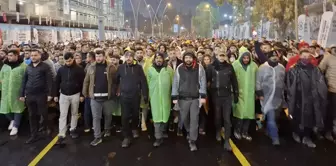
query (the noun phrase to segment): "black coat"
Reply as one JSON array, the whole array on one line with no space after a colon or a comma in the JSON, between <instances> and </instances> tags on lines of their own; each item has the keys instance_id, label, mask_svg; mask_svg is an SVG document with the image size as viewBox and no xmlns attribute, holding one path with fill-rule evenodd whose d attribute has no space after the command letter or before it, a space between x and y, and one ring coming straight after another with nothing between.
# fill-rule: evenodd
<instances>
[{"instance_id":1,"label":"black coat","mask_svg":"<svg viewBox=\"0 0 336 166\"><path fill-rule=\"evenodd\" d=\"M221 63L216 59L212 64L207 67L206 72L207 80L209 84L210 82L210 92L213 97L227 97L232 95L233 93L234 98L238 98L239 91L238 90L238 84L235 72L231 64L225 62Z\"/></svg>"},{"instance_id":2,"label":"black coat","mask_svg":"<svg viewBox=\"0 0 336 166\"><path fill-rule=\"evenodd\" d=\"M318 68L311 65L309 67L303 66L299 61L298 64L290 69L287 74L286 79L287 88L288 108L289 114L293 116L293 120L298 124L300 128L308 127L309 128L316 127L323 128L324 124L323 117L327 103L326 104L328 89L324 77Z\"/></svg>"},{"instance_id":3,"label":"black coat","mask_svg":"<svg viewBox=\"0 0 336 166\"><path fill-rule=\"evenodd\" d=\"M45 95L52 96L52 89L53 81L51 68L46 63L42 62L40 62L35 68L32 63L28 65L23 78L20 95L23 97L27 95Z\"/></svg>"},{"instance_id":4,"label":"black coat","mask_svg":"<svg viewBox=\"0 0 336 166\"><path fill-rule=\"evenodd\" d=\"M62 94L70 96L78 93L81 93L83 87L83 83L85 75L84 69L76 64L75 63L71 66L63 66L58 70L56 78L54 92L54 96L59 96L59 89Z\"/></svg>"},{"instance_id":5,"label":"black coat","mask_svg":"<svg viewBox=\"0 0 336 166\"><path fill-rule=\"evenodd\" d=\"M130 65L129 65L125 63L120 65L117 70L116 77L116 84L119 89L118 91L120 92L120 96L126 98L140 97L141 93L145 99L148 99L148 89L147 80L144 73L142 66L140 66L135 60L134 63Z\"/></svg>"}]
</instances>

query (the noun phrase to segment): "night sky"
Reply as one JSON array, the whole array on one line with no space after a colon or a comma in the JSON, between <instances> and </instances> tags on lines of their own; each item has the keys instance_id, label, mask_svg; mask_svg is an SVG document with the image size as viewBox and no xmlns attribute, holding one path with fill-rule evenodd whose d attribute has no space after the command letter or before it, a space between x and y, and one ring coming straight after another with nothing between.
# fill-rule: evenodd
<instances>
[{"instance_id":1,"label":"night sky","mask_svg":"<svg viewBox=\"0 0 336 166\"><path fill-rule=\"evenodd\" d=\"M175 8L177 8L177 11L187 12L191 9L194 13L196 7L199 3L203 1L205 2L209 2L214 6L212 7L216 7L214 1L215 0L162 0L162 2L158 13L163 12L165 5L169 2L173 4L171 5ZM132 9L130 1L132 1L133 5L136 11L139 3L140 1L140 6L139 13L140 13L147 17L148 13L148 10L146 10L146 6L145 5L144 0L124 0L124 9L127 11L132 11ZM223 15L225 13L229 15L232 13L232 9L230 5L228 4L223 5L225 6L220 7L220 12L222 16L221 18L224 19ZM158 5L159 5L160 0L146 0L148 5L149 4L154 8L152 9L156 10Z\"/></svg>"}]
</instances>

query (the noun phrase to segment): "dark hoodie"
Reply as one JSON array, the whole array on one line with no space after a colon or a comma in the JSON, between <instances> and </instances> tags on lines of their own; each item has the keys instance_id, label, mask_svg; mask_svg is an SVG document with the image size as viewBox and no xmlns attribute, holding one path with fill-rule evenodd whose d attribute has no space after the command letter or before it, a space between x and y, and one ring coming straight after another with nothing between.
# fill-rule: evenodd
<instances>
[{"instance_id":1,"label":"dark hoodie","mask_svg":"<svg viewBox=\"0 0 336 166\"><path fill-rule=\"evenodd\" d=\"M144 99L148 99L148 87L147 82L142 66L137 63L138 62L134 60L132 64L127 64L126 62L118 67L116 75L116 84L118 88L119 86L120 95L121 97L128 98L140 97L141 92L144 98Z\"/></svg>"}]
</instances>

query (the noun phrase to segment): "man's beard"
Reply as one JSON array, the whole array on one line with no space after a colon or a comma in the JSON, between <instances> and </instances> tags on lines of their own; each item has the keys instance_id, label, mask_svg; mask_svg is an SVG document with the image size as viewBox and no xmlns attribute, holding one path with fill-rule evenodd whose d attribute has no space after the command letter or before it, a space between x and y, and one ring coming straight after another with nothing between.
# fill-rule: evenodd
<instances>
[{"instance_id":1,"label":"man's beard","mask_svg":"<svg viewBox=\"0 0 336 166\"><path fill-rule=\"evenodd\" d=\"M188 66L191 66L192 64L192 62L188 61L187 61L184 63Z\"/></svg>"},{"instance_id":2,"label":"man's beard","mask_svg":"<svg viewBox=\"0 0 336 166\"><path fill-rule=\"evenodd\" d=\"M164 64L161 62L156 62L156 65L160 67L161 66Z\"/></svg>"}]
</instances>

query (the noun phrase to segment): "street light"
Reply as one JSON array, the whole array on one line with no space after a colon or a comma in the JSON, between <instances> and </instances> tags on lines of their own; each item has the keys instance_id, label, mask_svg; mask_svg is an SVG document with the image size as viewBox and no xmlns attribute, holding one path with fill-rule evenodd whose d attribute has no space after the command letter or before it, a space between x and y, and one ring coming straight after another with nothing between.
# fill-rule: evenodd
<instances>
[{"instance_id":1,"label":"street light","mask_svg":"<svg viewBox=\"0 0 336 166\"><path fill-rule=\"evenodd\" d=\"M227 16L227 14L224 14L225 19Z\"/></svg>"},{"instance_id":2,"label":"street light","mask_svg":"<svg viewBox=\"0 0 336 166\"><path fill-rule=\"evenodd\" d=\"M167 6L170 7L171 7L171 3L167 3Z\"/></svg>"},{"instance_id":3,"label":"street light","mask_svg":"<svg viewBox=\"0 0 336 166\"><path fill-rule=\"evenodd\" d=\"M125 22L128 22L128 20L125 20Z\"/></svg>"},{"instance_id":4,"label":"street light","mask_svg":"<svg viewBox=\"0 0 336 166\"><path fill-rule=\"evenodd\" d=\"M232 16L230 14L229 19L232 19Z\"/></svg>"}]
</instances>

